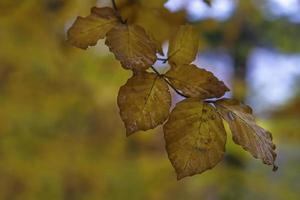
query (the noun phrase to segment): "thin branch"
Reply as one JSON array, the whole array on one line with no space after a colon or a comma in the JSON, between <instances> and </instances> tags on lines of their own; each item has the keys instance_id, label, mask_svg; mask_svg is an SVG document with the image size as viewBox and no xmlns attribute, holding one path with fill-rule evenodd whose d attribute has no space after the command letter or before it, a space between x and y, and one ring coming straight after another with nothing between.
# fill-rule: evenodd
<instances>
[{"instance_id":1,"label":"thin branch","mask_svg":"<svg viewBox=\"0 0 300 200\"><path fill-rule=\"evenodd\" d=\"M209 104L213 104L216 103L217 100L205 100L203 101Z\"/></svg>"},{"instance_id":2,"label":"thin branch","mask_svg":"<svg viewBox=\"0 0 300 200\"><path fill-rule=\"evenodd\" d=\"M156 67L155 69L152 65L151 68L158 76L162 76L156 69Z\"/></svg>"},{"instance_id":3,"label":"thin branch","mask_svg":"<svg viewBox=\"0 0 300 200\"><path fill-rule=\"evenodd\" d=\"M116 4L115 0L112 0L112 2L114 10L118 12L118 8Z\"/></svg>"},{"instance_id":4,"label":"thin branch","mask_svg":"<svg viewBox=\"0 0 300 200\"><path fill-rule=\"evenodd\" d=\"M167 78L163 77L164 81L179 95L185 98L189 98L189 96L185 95L175 88Z\"/></svg>"},{"instance_id":5,"label":"thin branch","mask_svg":"<svg viewBox=\"0 0 300 200\"><path fill-rule=\"evenodd\" d=\"M168 63L169 58L157 58L158 61L162 61L164 65L167 61Z\"/></svg>"},{"instance_id":6,"label":"thin branch","mask_svg":"<svg viewBox=\"0 0 300 200\"><path fill-rule=\"evenodd\" d=\"M158 76L162 77L165 82L179 95L185 98L189 98L189 96L185 95L175 88L172 84L164 75L159 73L152 65L151 68Z\"/></svg>"},{"instance_id":7,"label":"thin branch","mask_svg":"<svg viewBox=\"0 0 300 200\"><path fill-rule=\"evenodd\" d=\"M168 62L170 59L171 58L176 55L177 52L181 50L179 49L177 49L177 50L173 52L173 53L168 56L168 58L157 58L158 61L162 61L164 64Z\"/></svg>"},{"instance_id":8,"label":"thin branch","mask_svg":"<svg viewBox=\"0 0 300 200\"><path fill-rule=\"evenodd\" d=\"M127 20L123 20L120 13L116 3L115 0L112 0L113 7L117 14L119 19L120 20L122 24L126 24L127 22Z\"/></svg>"}]
</instances>

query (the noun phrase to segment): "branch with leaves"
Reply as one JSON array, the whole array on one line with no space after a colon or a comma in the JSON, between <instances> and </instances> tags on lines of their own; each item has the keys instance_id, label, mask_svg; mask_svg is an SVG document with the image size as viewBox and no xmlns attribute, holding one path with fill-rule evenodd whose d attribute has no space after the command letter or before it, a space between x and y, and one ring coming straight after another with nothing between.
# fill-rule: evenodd
<instances>
[{"instance_id":1,"label":"branch with leaves","mask_svg":"<svg viewBox=\"0 0 300 200\"><path fill-rule=\"evenodd\" d=\"M254 157L262 160L264 164L273 165L273 170L278 169L274 163L276 158L275 147L273 143L271 134L256 124L251 108L235 100L230 99L208 100L214 98L220 99L229 89L210 72L191 64L198 52L198 34L191 25L182 25L170 40L167 59L157 58L157 53L162 55L161 44L154 39L151 33L147 33L143 27L134 24L130 24L122 18L115 2L112 1L114 9L109 7L92 7L90 16L84 17L78 17L68 32L68 41L73 45L79 48L86 49L97 44L98 40L106 38L105 44L120 62L123 68L132 71L133 75L120 89L117 100L121 117L125 125L127 137L139 131L152 129L164 123L163 127L167 153L179 179L201 173L214 167L222 159L225 152L226 136L223 119L229 124L233 137L233 141L251 153ZM159 73L152 65L158 60L170 63L170 70L164 74ZM172 98L169 87L186 99L177 104L171 113L170 112Z\"/></svg>"}]
</instances>

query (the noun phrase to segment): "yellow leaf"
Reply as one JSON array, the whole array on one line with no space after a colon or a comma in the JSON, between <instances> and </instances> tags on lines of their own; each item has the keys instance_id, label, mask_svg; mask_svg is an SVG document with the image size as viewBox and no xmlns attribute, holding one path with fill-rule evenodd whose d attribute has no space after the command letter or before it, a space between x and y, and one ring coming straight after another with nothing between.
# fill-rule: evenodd
<instances>
[{"instance_id":1,"label":"yellow leaf","mask_svg":"<svg viewBox=\"0 0 300 200\"><path fill-rule=\"evenodd\" d=\"M184 64L190 64L195 58L197 54L199 46L199 38L198 33L194 30L192 26L188 25L185 25L180 27L178 31L170 40L168 55L170 64L171 63L176 63L177 65Z\"/></svg>"},{"instance_id":2,"label":"yellow leaf","mask_svg":"<svg viewBox=\"0 0 300 200\"><path fill-rule=\"evenodd\" d=\"M154 41L148 36L143 28L137 25L119 24L110 31L107 35L106 45L110 48L110 51L114 53L117 59L121 62L122 66L126 69L138 70L139 71L148 69L156 60L156 45Z\"/></svg>"},{"instance_id":3,"label":"yellow leaf","mask_svg":"<svg viewBox=\"0 0 300 200\"><path fill-rule=\"evenodd\" d=\"M220 161L224 154L225 150L226 134L221 117L216 111L214 107L207 103L201 102L199 99L191 98L178 103L170 115L169 119L164 126L164 132L168 156L172 164L176 171L178 180L188 176L190 176L201 173L212 168Z\"/></svg>"},{"instance_id":4,"label":"yellow leaf","mask_svg":"<svg viewBox=\"0 0 300 200\"><path fill-rule=\"evenodd\" d=\"M162 56L164 56L164 54L163 50L162 45L149 30L148 32L147 32L150 38L154 43L157 50L157 53L161 55Z\"/></svg>"},{"instance_id":5,"label":"yellow leaf","mask_svg":"<svg viewBox=\"0 0 300 200\"><path fill-rule=\"evenodd\" d=\"M96 45L99 39L105 38L107 32L111 30L118 22L117 16L115 12L112 8L106 7L101 8L93 7L89 16L85 17L78 17L68 32L68 41L73 45L79 48L86 49L90 46Z\"/></svg>"},{"instance_id":6,"label":"yellow leaf","mask_svg":"<svg viewBox=\"0 0 300 200\"><path fill-rule=\"evenodd\" d=\"M127 20L128 24L134 24L142 26L147 32L147 33L151 32L156 39L161 43L165 42L167 40L172 36L179 26L185 22L186 17L186 13L182 10L175 12L171 12L163 6L158 6L157 2L156 3L152 1L147 0L143 0L143 2L139 1L132 2L119 8L122 18Z\"/></svg>"},{"instance_id":7,"label":"yellow leaf","mask_svg":"<svg viewBox=\"0 0 300 200\"><path fill-rule=\"evenodd\" d=\"M140 0L139 3L144 6L150 8L160 8L164 6L164 4L168 1L166 0L150 0L152 1L146 0Z\"/></svg>"},{"instance_id":8,"label":"yellow leaf","mask_svg":"<svg viewBox=\"0 0 300 200\"><path fill-rule=\"evenodd\" d=\"M148 130L154 128L165 121L169 115L169 111L171 104L171 97L168 86L162 78L152 73L142 72L133 75L124 86L121 87L119 92L118 99L118 105L120 110L120 114L123 121L125 123L127 136L128 136L140 130Z\"/></svg>"},{"instance_id":9,"label":"yellow leaf","mask_svg":"<svg viewBox=\"0 0 300 200\"><path fill-rule=\"evenodd\" d=\"M201 69L194 65L190 64L191 65L181 65L177 66L173 65L169 71L165 75L176 89L180 90L183 94L189 97L198 97L202 99L213 98L218 98L223 96L228 89L223 82L218 80L211 72L204 70L206 69Z\"/></svg>"},{"instance_id":10,"label":"yellow leaf","mask_svg":"<svg viewBox=\"0 0 300 200\"><path fill-rule=\"evenodd\" d=\"M256 124L254 116L252 114L252 109L248 106L241 104L240 102L235 100L224 99L216 102L216 106L218 110L223 117L229 124L233 137L233 141L237 144L241 145L245 150L250 152L254 157L262 160L264 164L273 165L273 170L277 170L277 166L274 164L276 157L275 149L276 147L272 141L272 137L271 133L265 130Z\"/></svg>"}]
</instances>

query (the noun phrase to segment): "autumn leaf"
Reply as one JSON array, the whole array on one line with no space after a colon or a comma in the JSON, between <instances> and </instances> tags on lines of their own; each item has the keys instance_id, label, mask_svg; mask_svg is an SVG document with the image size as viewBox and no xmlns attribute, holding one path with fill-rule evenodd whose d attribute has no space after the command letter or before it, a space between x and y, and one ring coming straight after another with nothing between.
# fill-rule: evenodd
<instances>
[{"instance_id":1,"label":"autumn leaf","mask_svg":"<svg viewBox=\"0 0 300 200\"><path fill-rule=\"evenodd\" d=\"M150 40L152 40L156 48L158 54L161 54L159 55L164 56L164 54L163 50L162 45L154 36L151 32L147 32L150 38Z\"/></svg>"},{"instance_id":2,"label":"autumn leaf","mask_svg":"<svg viewBox=\"0 0 300 200\"><path fill-rule=\"evenodd\" d=\"M123 18L128 20L128 24L136 24L142 26L147 32L147 33L151 32L160 43L162 43L170 39L170 36L174 34L174 30L176 30L179 26L185 22L186 17L186 13L183 11L171 12L164 7L157 7L154 5L150 6L155 2L147 0L142 1L144 2L139 1L135 1L127 6L120 8L121 15Z\"/></svg>"},{"instance_id":3,"label":"autumn leaf","mask_svg":"<svg viewBox=\"0 0 300 200\"><path fill-rule=\"evenodd\" d=\"M256 124L254 116L252 114L252 109L248 106L242 104L236 100L224 99L216 102L216 106L223 117L229 124L233 137L233 141L237 144L241 145L245 150L250 152L254 157L262 160L264 164L273 165L273 171L277 170L277 166L274 164L276 157L275 148L276 148L272 141L272 137L271 133L265 130Z\"/></svg>"},{"instance_id":4,"label":"autumn leaf","mask_svg":"<svg viewBox=\"0 0 300 200\"><path fill-rule=\"evenodd\" d=\"M166 0L150 0L152 1L146 0L139 0L139 4L140 4L146 7L151 8L155 8L153 9L158 8L160 8L164 6L164 4L168 1Z\"/></svg>"},{"instance_id":5,"label":"autumn leaf","mask_svg":"<svg viewBox=\"0 0 300 200\"><path fill-rule=\"evenodd\" d=\"M165 121L169 115L169 111L171 104L171 97L168 86L162 78L162 77L156 75L156 74L144 72L142 72L133 75L124 86L121 87L119 92L118 99L118 105L120 110L120 114L122 119L125 124L127 135L128 136L140 130L146 130L154 128Z\"/></svg>"},{"instance_id":6,"label":"autumn leaf","mask_svg":"<svg viewBox=\"0 0 300 200\"><path fill-rule=\"evenodd\" d=\"M120 24L112 29L107 35L106 45L109 47L110 51L114 53L116 57L121 63L124 68L127 69L139 70L139 71L148 69L156 60L156 45L146 33L144 29L138 25L134 25Z\"/></svg>"},{"instance_id":7,"label":"autumn leaf","mask_svg":"<svg viewBox=\"0 0 300 200\"><path fill-rule=\"evenodd\" d=\"M133 76L119 89L118 102L121 117L125 125L127 136L141 130L145 131L154 128L163 123L169 117L168 121L164 126L164 133L167 153L179 179L201 173L214 167L221 159L225 153L226 133L222 121L222 117L228 122L232 132L234 142L240 145L254 156L269 165L273 165L273 170L278 169L274 163L276 158L275 146L272 142L271 134L256 124L251 108L236 101L226 99L215 101L209 101L204 99L221 98L229 89L212 73L190 63L195 60L199 46L199 36L192 26L186 25L180 27L170 40L167 60L161 57L161 61L169 61L171 68L166 74L162 74L152 66L157 59L156 53L163 55L161 43L168 38L173 29L168 20L158 20L162 23L159 23L155 20L158 16L166 18L172 15L164 15L166 8L160 10L155 6L163 4L164 0L147 1L143 0L137 4L133 2L117 7L113 0L114 9L106 7L102 8L92 8L90 16L78 18L68 32L68 39L70 43L77 47L85 49L96 44L98 40L106 37L106 44L125 69L133 70ZM171 95L169 91L169 86L177 93L187 99L177 104L169 116L171 102ZM155 73L145 72L150 66ZM211 5L211 0L203 0L206 4ZM179 24L179 18L172 18ZM166 26L157 26L158 23Z\"/></svg>"},{"instance_id":8,"label":"autumn leaf","mask_svg":"<svg viewBox=\"0 0 300 200\"><path fill-rule=\"evenodd\" d=\"M186 64L190 64L195 58L197 54L199 46L199 38L198 34L191 25L185 25L180 27L178 31L170 40L168 55L170 64L171 63L176 63L177 65Z\"/></svg>"},{"instance_id":9,"label":"autumn leaf","mask_svg":"<svg viewBox=\"0 0 300 200\"><path fill-rule=\"evenodd\" d=\"M170 160L177 173L177 178L179 179L201 173L212 168L220 161L224 154L225 150L226 134L221 117L217 112L214 107L207 103L202 102L198 99L194 98L189 98L177 104L176 106L170 115L169 119L164 126L164 133L166 144L167 153Z\"/></svg>"},{"instance_id":10,"label":"autumn leaf","mask_svg":"<svg viewBox=\"0 0 300 200\"><path fill-rule=\"evenodd\" d=\"M86 49L90 46L96 45L99 39L105 38L107 32L111 30L118 22L117 14L115 12L112 8L106 7L101 8L93 7L89 16L85 17L78 17L68 32L68 41L73 45L79 48Z\"/></svg>"},{"instance_id":11,"label":"autumn leaf","mask_svg":"<svg viewBox=\"0 0 300 200\"><path fill-rule=\"evenodd\" d=\"M180 66L172 65L171 69L165 74L165 75L176 89L180 90L185 96L192 97L198 97L202 99L213 98L218 98L223 96L228 89L223 82L218 80L214 75L214 74L204 69L201 69L194 65L190 64L191 65L178 65Z\"/></svg>"}]
</instances>

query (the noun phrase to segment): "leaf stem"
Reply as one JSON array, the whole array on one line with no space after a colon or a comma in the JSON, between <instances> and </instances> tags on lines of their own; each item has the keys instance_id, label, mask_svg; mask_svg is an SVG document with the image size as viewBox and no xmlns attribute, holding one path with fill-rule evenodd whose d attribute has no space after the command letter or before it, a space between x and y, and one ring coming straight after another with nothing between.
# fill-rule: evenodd
<instances>
[{"instance_id":1,"label":"leaf stem","mask_svg":"<svg viewBox=\"0 0 300 200\"><path fill-rule=\"evenodd\" d=\"M162 61L164 64L170 59L168 58L157 58L158 61Z\"/></svg>"},{"instance_id":2,"label":"leaf stem","mask_svg":"<svg viewBox=\"0 0 300 200\"><path fill-rule=\"evenodd\" d=\"M159 76L162 77L165 82L179 95L185 98L189 98L189 96L185 95L178 90L177 90L175 86L173 86L171 82L162 74L157 71L157 69L152 66L151 65L151 69Z\"/></svg>"},{"instance_id":3,"label":"leaf stem","mask_svg":"<svg viewBox=\"0 0 300 200\"><path fill-rule=\"evenodd\" d=\"M156 67L155 69L152 65L151 68L158 76L162 76L156 69Z\"/></svg>"},{"instance_id":4,"label":"leaf stem","mask_svg":"<svg viewBox=\"0 0 300 200\"><path fill-rule=\"evenodd\" d=\"M116 4L115 0L112 0L113 7L115 11L119 12L118 9L117 5Z\"/></svg>"},{"instance_id":5,"label":"leaf stem","mask_svg":"<svg viewBox=\"0 0 300 200\"><path fill-rule=\"evenodd\" d=\"M216 100L205 100L206 103L211 104L209 103L213 104L216 103Z\"/></svg>"},{"instance_id":6,"label":"leaf stem","mask_svg":"<svg viewBox=\"0 0 300 200\"><path fill-rule=\"evenodd\" d=\"M127 22L127 20L123 20L120 13L116 3L115 0L112 0L112 3L113 7L117 14L119 19L120 20L122 24L126 24Z\"/></svg>"}]
</instances>

